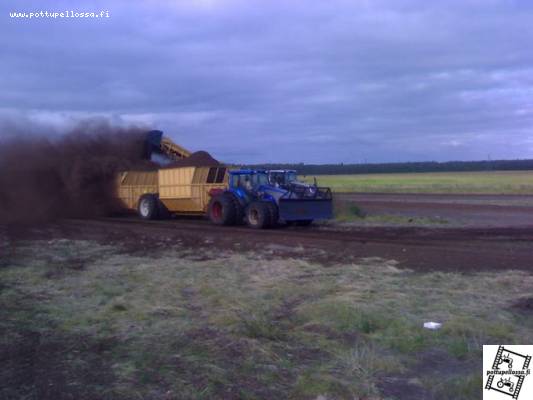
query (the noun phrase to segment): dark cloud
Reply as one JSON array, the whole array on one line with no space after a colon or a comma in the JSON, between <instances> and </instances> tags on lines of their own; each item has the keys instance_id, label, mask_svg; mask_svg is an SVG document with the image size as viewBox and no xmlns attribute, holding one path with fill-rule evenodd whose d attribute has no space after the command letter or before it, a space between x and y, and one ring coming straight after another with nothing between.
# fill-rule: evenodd
<instances>
[{"instance_id":1,"label":"dark cloud","mask_svg":"<svg viewBox=\"0 0 533 400\"><path fill-rule=\"evenodd\" d=\"M43 1L0 6L5 20L0 26L0 43L3 52L0 67L0 117L23 115L52 125L71 124L77 118L103 116L119 123L142 123L164 130L187 148L208 150L221 160L243 162L280 161L328 162L473 159L533 157L533 53L529 51L533 28L533 5L522 1L494 0L430 2L422 1L359 1L213 0L125 2L113 0L80 3ZM99 20L22 20L9 18L9 11L109 10L110 18Z\"/></svg>"}]
</instances>

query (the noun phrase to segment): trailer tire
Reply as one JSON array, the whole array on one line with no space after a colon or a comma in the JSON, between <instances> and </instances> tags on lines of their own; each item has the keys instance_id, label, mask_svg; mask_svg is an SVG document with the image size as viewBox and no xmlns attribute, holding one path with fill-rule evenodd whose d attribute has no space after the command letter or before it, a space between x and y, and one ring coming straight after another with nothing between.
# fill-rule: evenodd
<instances>
[{"instance_id":1,"label":"trailer tire","mask_svg":"<svg viewBox=\"0 0 533 400\"><path fill-rule=\"evenodd\" d=\"M246 209L246 222L251 228L258 229L268 228L272 217L271 216L270 210L266 203L264 202L255 201L255 202L250 203Z\"/></svg>"},{"instance_id":2,"label":"trailer tire","mask_svg":"<svg viewBox=\"0 0 533 400\"><path fill-rule=\"evenodd\" d=\"M142 219L148 220L152 220L158 218L159 204L159 200L155 194L145 194L140 197L137 210L139 215Z\"/></svg>"},{"instance_id":3,"label":"trailer tire","mask_svg":"<svg viewBox=\"0 0 533 400\"><path fill-rule=\"evenodd\" d=\"M235 203L235 200L232 195L226 193L222 193L224 194L217 195L211 198L208 205L208 215L211 222L218 225L233 225L236 223L237 213L238 210Z\"/></svg>"},{"instance_id":4,"label":"trailer tire","mask_svg":"<svg viewBox=\"0 0 533 400\"><path fill-rule=\"evenodd\" d=\"M312 218L307 220L297 220L295 225L303 227L310 226L313 222Z\"/></svg>"},{"instance_id":5,"label":"trailer tire","mask_svg":"<svg viewBox=\"0 0 533 400\"><path fill-rule=\"evenodd\" d=\"M171 217L171 213L170 212L160 199L158 197L158 219L163 219L161 220L168 219Z\"/></svg>"},{"instance_id":6,"label":"trailer tire","mask_svg":"<svg viewBox=\"0 0 533 400\"><path fill-rule=\"evenodd\" d=\"M277 205L272 202L266 202L264 203L268 209L269 213L269 220L268 227L276 227L278 223L279 217L279 211Z\"/></svg>"}]
</instances>

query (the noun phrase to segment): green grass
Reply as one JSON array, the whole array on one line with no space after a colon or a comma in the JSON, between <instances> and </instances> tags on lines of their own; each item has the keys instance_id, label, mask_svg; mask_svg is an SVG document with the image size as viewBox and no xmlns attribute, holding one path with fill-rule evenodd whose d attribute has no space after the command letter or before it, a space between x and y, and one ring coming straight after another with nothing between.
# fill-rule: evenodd
<instances>
[{"instance_id":1,"label":"green grass","mask_svg":"<svg viewBox=\"0 0 533 400\"><path fill-rule=\"evenodd\" d=\"M319 186L330 186L335 192L369 192L400 193L441 193L474 194L533 194L533 171L489 171L487 172L419 173L377 174L343 175L320 175L316 176ZM309 182L313 181L313 175L303 178Z\"/></svg>"},{"instance_id":2,"label":"green grass","mask_svg":"<svg viewBox=\"0 0 533 400\"><path fill-rule=\"evenodd\" d=\"M0 276L0 355L3 360L1 398L41 398L188 399L232 398L253 399L278 398L304 399L329 398L387 399L387 380L404 380L408 386L436 399L480 397L481 385L478 379L482 343L526 343L533 340L532 317L514 314L508 306L518 298L530 295L533 276L517 271L481 273L470 276L453 273L417 273L396 268L395 260L363 259L354 264L324 266L297 259L281 259L259 253L203 252L204 261L198 261L196 253L178 247L143 256L126 255L114 248L90 242L65 240L20 243L14 256L4 256ZM450 368L438 376L423 360L436 351L441 352L440 362L449 363ZM423 330L422 323L431 320L443 322L443 329L436 331Z\"/></svg>"}]
</instances>

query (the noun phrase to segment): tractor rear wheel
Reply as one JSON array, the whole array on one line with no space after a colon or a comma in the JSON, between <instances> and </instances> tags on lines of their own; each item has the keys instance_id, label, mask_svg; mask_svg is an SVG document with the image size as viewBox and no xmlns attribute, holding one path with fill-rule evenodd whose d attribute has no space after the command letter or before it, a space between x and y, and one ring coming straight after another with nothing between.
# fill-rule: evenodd
<instances>
[{"instance_id":1,"label":"tractor rear wheel","mask_svg":"<svg viewBox=\"0 0 533 400\"><path fill-rule=\"evenodd\" d=\"M212 223L219 225L234 225L237 221L240 214L242 220L242 214L240 210L240 205L236 201L231 194L224 193L213 197L212 197L208 205L208 216Z\"/></svg>"},{"instance_id":2,"label":"tractor rear wheel","mask_svg":"<svg viewBox=\"0 0 533 400\"><path fill-rule=\"evenodd\" d=\"M158 218L158 214L159 208L157 195L153 194L143 194L139 200L138 205L138 214L142 219L151 220Z\"/></svg>"},{"instance_id":3,"label":"tractor rear wheel","mask_svg":"<svg viewBox=\"0 0 533 400\"><path fill-rule=\"evenodd\" d=\"M261 229L266 228L270 225L271 217L270 211L266 202L260 202L256 201L249 204L246 210L246 221L248 225L252 228L257 229Z\"/></svg>"}]
</instances>

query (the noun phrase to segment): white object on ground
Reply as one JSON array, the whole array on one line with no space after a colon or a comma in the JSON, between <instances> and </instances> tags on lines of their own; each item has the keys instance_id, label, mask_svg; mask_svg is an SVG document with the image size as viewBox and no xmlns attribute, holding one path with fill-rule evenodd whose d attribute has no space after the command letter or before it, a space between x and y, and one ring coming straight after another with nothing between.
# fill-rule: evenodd
<instances>
[{"instance_id":1,"label":"white object on ground","mask_svg":"<svg viewBox=\"0 0 533 400\"><path fill-rule=\"evenodd\" d=\"M424 328L434 330L440 329L442 327L442 323L434 322L426 322L423 324Z\"/></svg>"}]
</instances>

